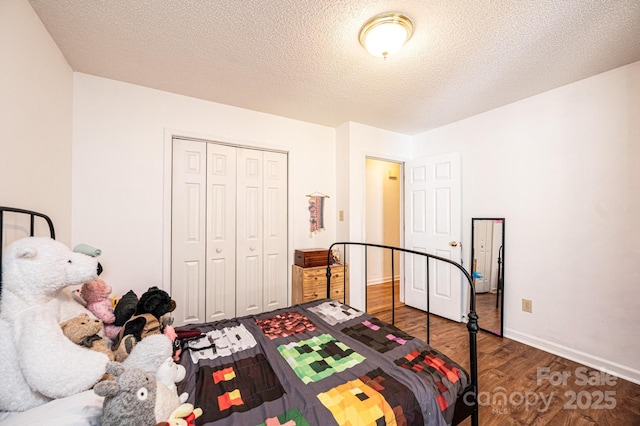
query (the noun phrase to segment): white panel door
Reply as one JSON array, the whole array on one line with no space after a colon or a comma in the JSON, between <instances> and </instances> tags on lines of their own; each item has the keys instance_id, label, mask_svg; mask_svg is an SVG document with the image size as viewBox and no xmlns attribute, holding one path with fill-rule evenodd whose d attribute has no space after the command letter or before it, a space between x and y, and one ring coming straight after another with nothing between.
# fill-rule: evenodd
<instances>
[{"instance_id":1,"label":"white panel door","mask_svg":"<svg viewBox=\"0 0 640 426\"><path fill-rule=\"evenodd\" d=\"M264 225L263 234L264 259L263 306L265 311L281 308L288 306L288 290L287 237L287 178L288 172L287 155L283 153L269 152L265 151L263 155L264 161L264 173L263 182L264 194L263 221Z\"/></svg>"},{"instance_id":2,"label":"white panel door","mask_svg":"<svg viewBox=\"0 0 640 426\"><path fill-rule=\"evenodd\" d=\"M263 312L263 155L263 151L241 148L237 148L237 185L236 208L237 227L236 260L236 316L241 316Z\"/></svg>"},{"instance_id":3,"label":"white panel door","mask_svg":"<svg viewBox=\"0 0 640 426\"><path fill-rule=\"evenodd\" d=\"M461 258L461 170L459 153L451 153L443 155L421 159L408 163L406 167L407 175L405 181L405 240L407 248L435 255L460 262ZM459 322L462 318L462 286L461 274L455 267L440 261L431 261L428 266L424 259L413 256L405 256L405 302L409 305L425 311L428 304L430 312ZM426 278L427 270L430 278L429 293L428 295Z\"/></svg>"},{"instance_id":4,"label":"white panel door","mask_svg":"<svg viewBox=\"0 0 640 426\"><path fill-rule=\"evenodd\" d=\"M206 264L206 313L208 321L235 317L236 275L236 147L207 143L207 215Z\"/></svg>"},{"instance_id":5,"label":"white panel door","mask_svg":"<svg viewBox=\"0 0 640 426\"><path fill-rule=\"evenodd\" d=\"M206 172L206 144L197 142L174 139L173 144L172 189L172 219L171 294L177 305L173 315L177 325L202 322L206 320L205 305L205 248L206 243L205 228Z\"/></svg>"}]
</instances>

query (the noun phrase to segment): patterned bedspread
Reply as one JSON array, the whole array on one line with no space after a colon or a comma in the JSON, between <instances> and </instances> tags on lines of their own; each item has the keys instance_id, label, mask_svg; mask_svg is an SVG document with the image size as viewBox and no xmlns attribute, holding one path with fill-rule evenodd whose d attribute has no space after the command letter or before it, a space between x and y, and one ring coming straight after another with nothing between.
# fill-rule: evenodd
<instances>
[{"instance_id":1,"label":"patterned bedspread","mask_svg":"<svg viewBox=\"0 0 640 426\"><path fill-rule=\"evenodd\" d=\"M469 383L468 375L461 367L423 342L372 316L335 301L322 300L257 315L182 328L197 329L205 333L202 337L185 342L181 363L187 370L187 378L178 384L178 393L189 392L189 401L204 411L197 421L197 425L314 425L445 425L451 422L456 400Z\"/></svg>"}]
</instances>

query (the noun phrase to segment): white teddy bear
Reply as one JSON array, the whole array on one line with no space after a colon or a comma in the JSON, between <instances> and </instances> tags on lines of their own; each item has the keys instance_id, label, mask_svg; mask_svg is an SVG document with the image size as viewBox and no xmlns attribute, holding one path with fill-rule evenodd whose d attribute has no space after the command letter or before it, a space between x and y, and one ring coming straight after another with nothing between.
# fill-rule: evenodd
<instances>
[{"instance_id":1,"label":"white teddy bear","mask_svg":"<svg viewBox=\"0 0 640 426\"><path fill-rule=\"evenodd\" d=\"M65 337L60 326L60 314L69 310L64 305L71 302L59 298L62 289L71 285L80 285L97 277L97 260L89 256L73 252L63 244L50 238L30 237L15 241L7 247L3 255L2 276L2 286L0 296L0 375L0 411L23 411L55 399L72 395L91 388L104 374L108 358L105 354L83 348Z\"/></svg>"}]
</instances>

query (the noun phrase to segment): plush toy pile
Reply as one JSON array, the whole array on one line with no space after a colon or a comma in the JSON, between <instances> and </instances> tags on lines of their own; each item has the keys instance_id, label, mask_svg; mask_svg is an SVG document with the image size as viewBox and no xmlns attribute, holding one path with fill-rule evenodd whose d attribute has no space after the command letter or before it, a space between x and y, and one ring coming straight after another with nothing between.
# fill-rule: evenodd
<instances>
[{"instance_id":1,"label":"plush toy pile","mask_svg":"<svg viewBox=\"0 0 640 426\"><path fill-rule=\"evenodd\" d=\"M139 299L136 298L135 309L133 309L133 291L129 291L122 300L118 301L116 306L117 314L117 323L123 324L114 342L113 350L117 361L122 362L127 358L135 345L147 336L158 334L167 334L171 340L175 341L173 328L170 324L170 314L176 306L169 294L155 286L148 289ZM120 310L121 303L126 307ZM129 317L125 318L130 313Z\"/></svg>"},{"instance_id":2,"label":"plush toy pile","mask_svg":"<svg viewBox=\"0 0 640 426\"><path fill-rule=\"evenodd\" d=\"M172 338L162 333L169 325L167 315L176 307L167 293L154 286L138 300L134 293L135 307L122 324L118 325L117 307L124 299L114 308L110 300L111 287L98 278L98 262L94 257L72 252L67 246L50 238L29 237L13 242L3 251L0 304L0 375L2 382L0 389L0 411L24 411L56 399L74 395L93 388L96 393L105 396L105 421L118 416L112 408L117 400L116 394L130 388L145 388L154 395L148 407L137 413L146 419L153 424L170 420L186 399L178 396L173 384L181 379L179 371L166 362L175 354ZM110 362L118 357L110 339L129 342L122 363ZM69 287L82 285L80 292L82 304L71 294ZM112 373L111 380L102 380L105 373Z\"/></svg>"}]
</instances>

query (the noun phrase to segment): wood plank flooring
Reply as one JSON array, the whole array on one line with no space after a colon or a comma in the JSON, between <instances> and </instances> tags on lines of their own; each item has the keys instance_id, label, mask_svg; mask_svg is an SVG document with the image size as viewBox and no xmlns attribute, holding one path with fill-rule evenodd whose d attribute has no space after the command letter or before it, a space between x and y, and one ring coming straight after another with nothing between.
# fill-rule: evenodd
<instances>
[{"instance_id":1,"label":"wood plank flooring","mask_svg":"<svg viewBox=\"0 0 640 426\"><path fill-rule=\"evenodd\" d=\"M482 294L478 294L476 298L476 311L480 319L479 322L479 326L485 330L493 332L497 334L501 334L500 329L500 311L499 307L496 307L496 300L497 296L496 293L486 293Z\"/></svg>"},{"instance_id":2,"label":"wood plank flooring","mask_svg":"<svg viewBox=\"0 0 640 426\"><path fill-rule=\"evenodd\" d=\"M480 331L477 336L480 409L479 413L480 425L567 425L640 426L640 386L625 380L607 375L577 363L506 338L502 338ZM431 345L469 370L468 350L469 346L466 324L457 323L432 315L430 328ZM395 325L411 335L426 340L426 313L397 302ZM380 319L391 322L391 304L390 285L385 286L369 286L366 306ZM461 424L467 426L471 424L468 418Z\"/></svg>"}]
</instances>

